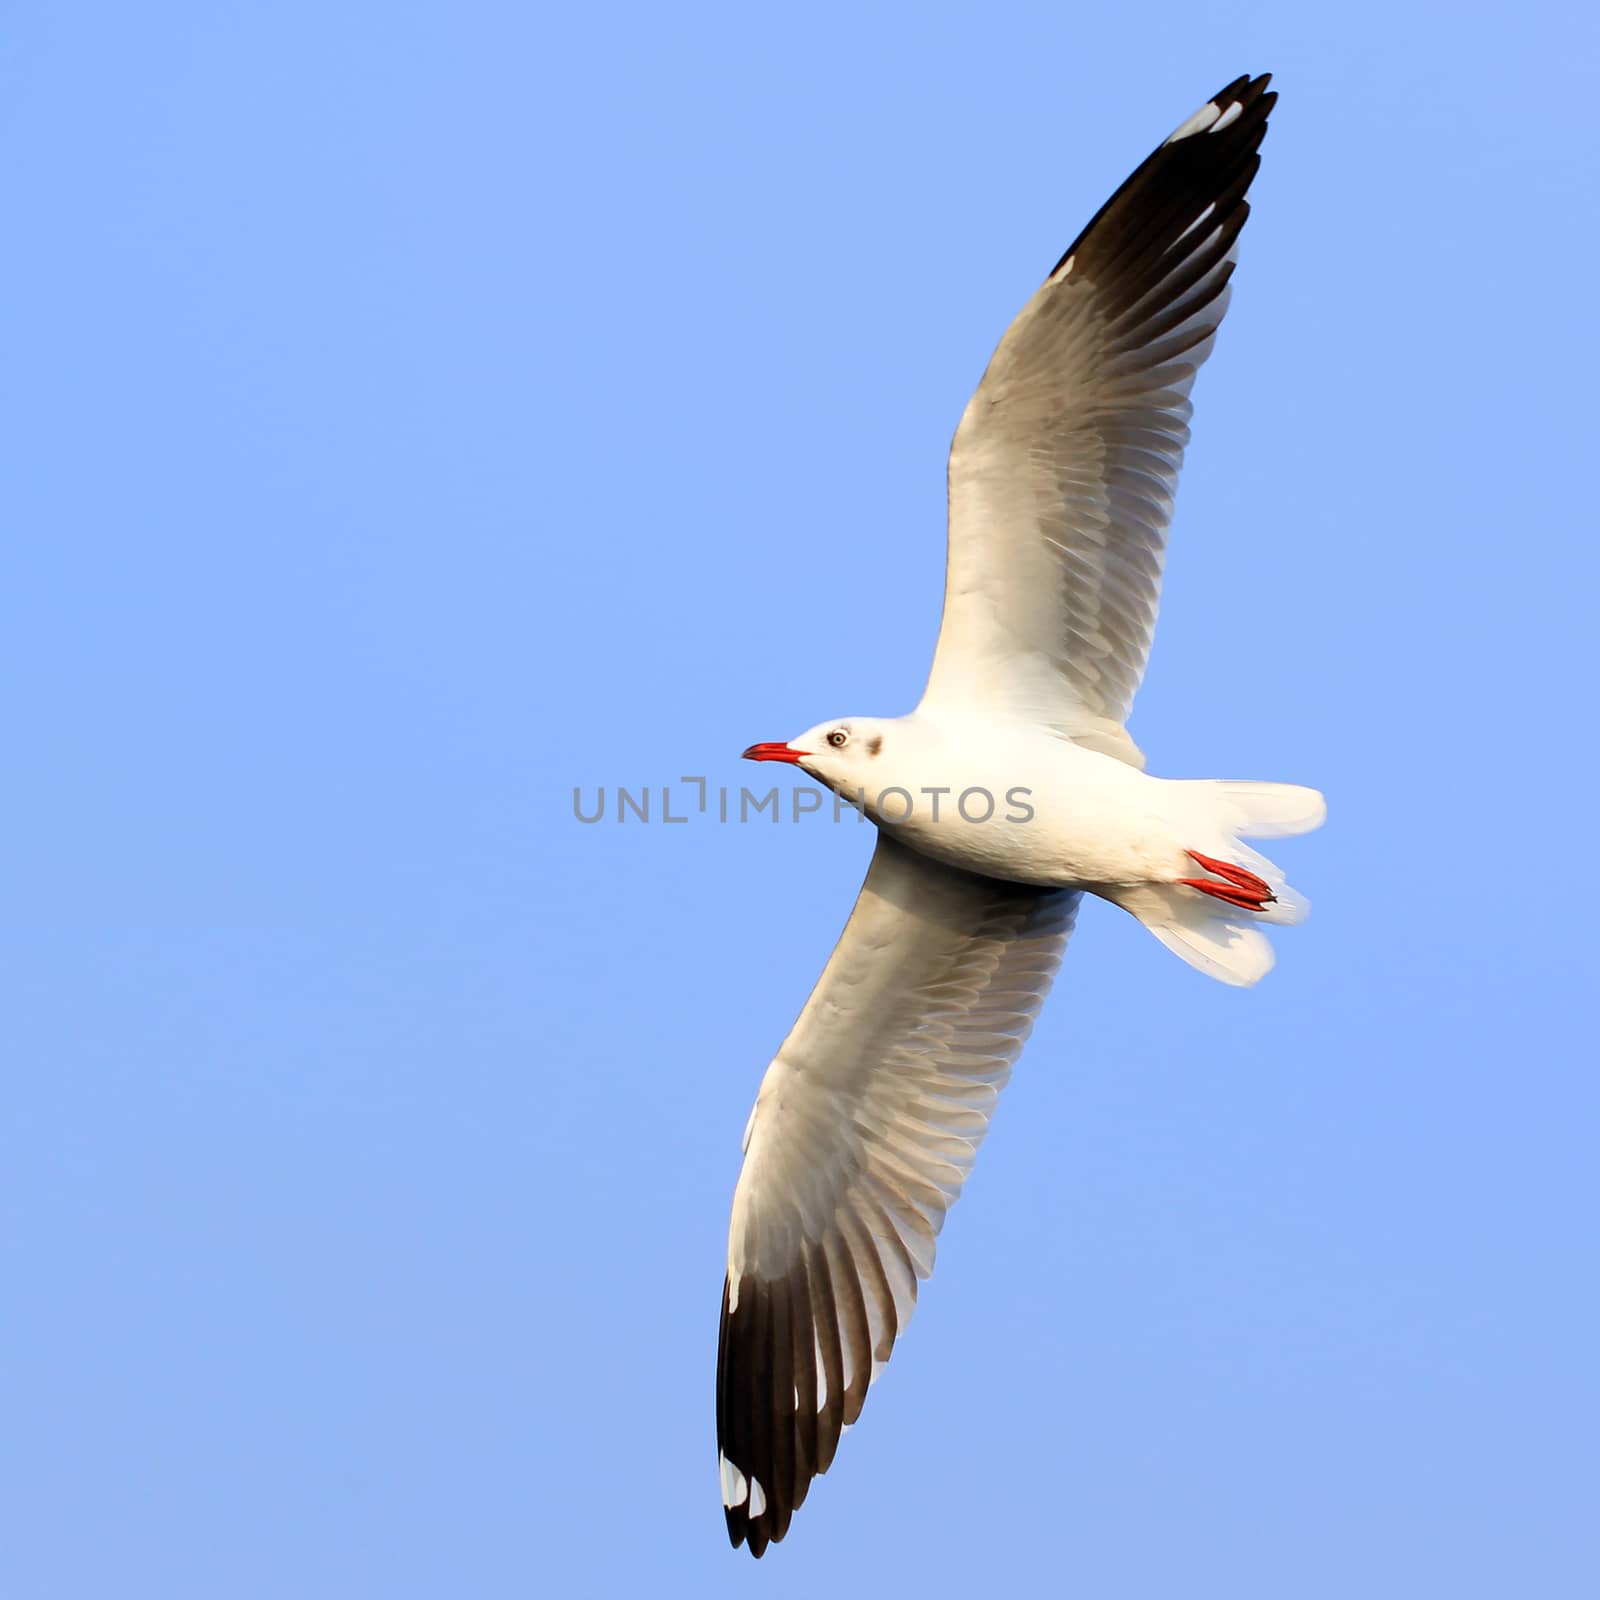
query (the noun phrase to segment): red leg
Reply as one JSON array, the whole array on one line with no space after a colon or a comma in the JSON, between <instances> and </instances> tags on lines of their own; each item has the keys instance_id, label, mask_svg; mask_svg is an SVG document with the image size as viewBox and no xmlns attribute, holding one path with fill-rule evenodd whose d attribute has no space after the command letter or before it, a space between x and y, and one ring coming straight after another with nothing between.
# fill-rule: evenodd
<instances>
[{"instance_id":1,"label":"red leg","mask_svg":"<svg viewBox=\"0 0 1600 1600\"><path fill-rule=\"evenodd\" d=\"M1260 911L1265 905L1277 901L1269 885L1257 875L1246 869L1188 850L1189 857L1205 870L1224 880L1191 878L1177 880L1180 884L1191 887L1231 905L1245 910Z\"/></svg>"}]
</instances>

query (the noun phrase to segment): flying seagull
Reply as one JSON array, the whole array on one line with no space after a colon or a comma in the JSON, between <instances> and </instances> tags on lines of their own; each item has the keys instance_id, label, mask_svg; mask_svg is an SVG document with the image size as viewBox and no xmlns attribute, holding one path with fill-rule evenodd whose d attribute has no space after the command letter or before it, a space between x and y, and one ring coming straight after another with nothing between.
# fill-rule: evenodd
<instances>
[{"instance_id":1,"label":"flying seagull","mask_svg":"<svg viewBox=\"0 0 1600 1600\"><path fill-rule=\"evenodd\" d=\"M814 1476L826 1471L910 1315L940 1230L1058 966L1084 892L1122 906L1191 966L1230 984L1254 984L1273 963L1260 923L1295 923L1307 909L1274 865L1240 841L1307 832L1324 819L1321 794L1289 784L1155 779L1124 728L1154 632L1167 531L1188 431L1189 390L1221 323L1273 95L1266 76L1237 78L1181 124L1102 207L1007 331L959 424L950 454L947 580L942 625L924 698L909 716L826 721L788 741L752 745L746 758L791 763L856 803L879 825L875 853L852 915L806 1006L764 1076L746 1130L731 1219L716 1382L721 1488L730 1538L757 1556L784 1535Z\"/></svg>"}]
</instances>

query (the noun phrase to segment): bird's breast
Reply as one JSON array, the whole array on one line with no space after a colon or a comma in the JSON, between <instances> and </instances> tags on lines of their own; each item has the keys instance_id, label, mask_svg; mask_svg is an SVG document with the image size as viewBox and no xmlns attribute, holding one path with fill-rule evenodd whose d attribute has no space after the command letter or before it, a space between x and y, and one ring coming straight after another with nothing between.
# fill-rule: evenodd
<instances>
[{"instance_id":1,"label":"bird's breast","mask_svg":"<svg viewBox=\"0 0 1600 1600\"><path fill-rule=\"evenodd\" d=\"M958 868L1012 881L1063 886L1138 882L1164 869L1172 854L1171 830L1155 801L1159 782L1110 759L1053 740L1041 747L999 752L998 760L941 763L933 770L885 773L885 782L865 795L867 814L914 850Z\"/></svg>"}]
</instances>

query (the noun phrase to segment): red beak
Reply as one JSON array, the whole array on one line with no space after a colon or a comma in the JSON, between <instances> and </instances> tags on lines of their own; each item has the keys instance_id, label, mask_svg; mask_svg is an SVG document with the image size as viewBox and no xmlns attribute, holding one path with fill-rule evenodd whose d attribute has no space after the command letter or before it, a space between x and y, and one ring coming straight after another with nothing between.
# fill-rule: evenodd
<instances>
[{"instance_id":1,"label":"red beak","mask_svg":"<svg viewBox=\"0 0 1600 1600\"><path fill-rule=\"evenodd\" d=\"M752 745L743 751L741 758L756 761L773 761L798 764L802 758L802 753L792 750L786 742L767 742Z\"/></svg>"}]
</instances>

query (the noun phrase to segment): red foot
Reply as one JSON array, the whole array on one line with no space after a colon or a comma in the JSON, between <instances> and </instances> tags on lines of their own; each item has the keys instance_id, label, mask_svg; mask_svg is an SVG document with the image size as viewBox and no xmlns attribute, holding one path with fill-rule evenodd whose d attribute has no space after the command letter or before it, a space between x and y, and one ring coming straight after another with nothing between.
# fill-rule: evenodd
<instances>
[{"instance_id":1,"label":"red foot","mask_svg":"<svg viewBox=\"0 0 1600 1600\"><path fill-rule=\"evenodd\" d=\"M1268 903L1275 903L1276 898L1265 881L1246 869L1188 850L1189 857L1205 870L1224 880L1220 883L1213 878L1188 878L1177 880L1180 884L1191 887L1240 909L1260 912Z\"/></svg>"}]
</instances>

